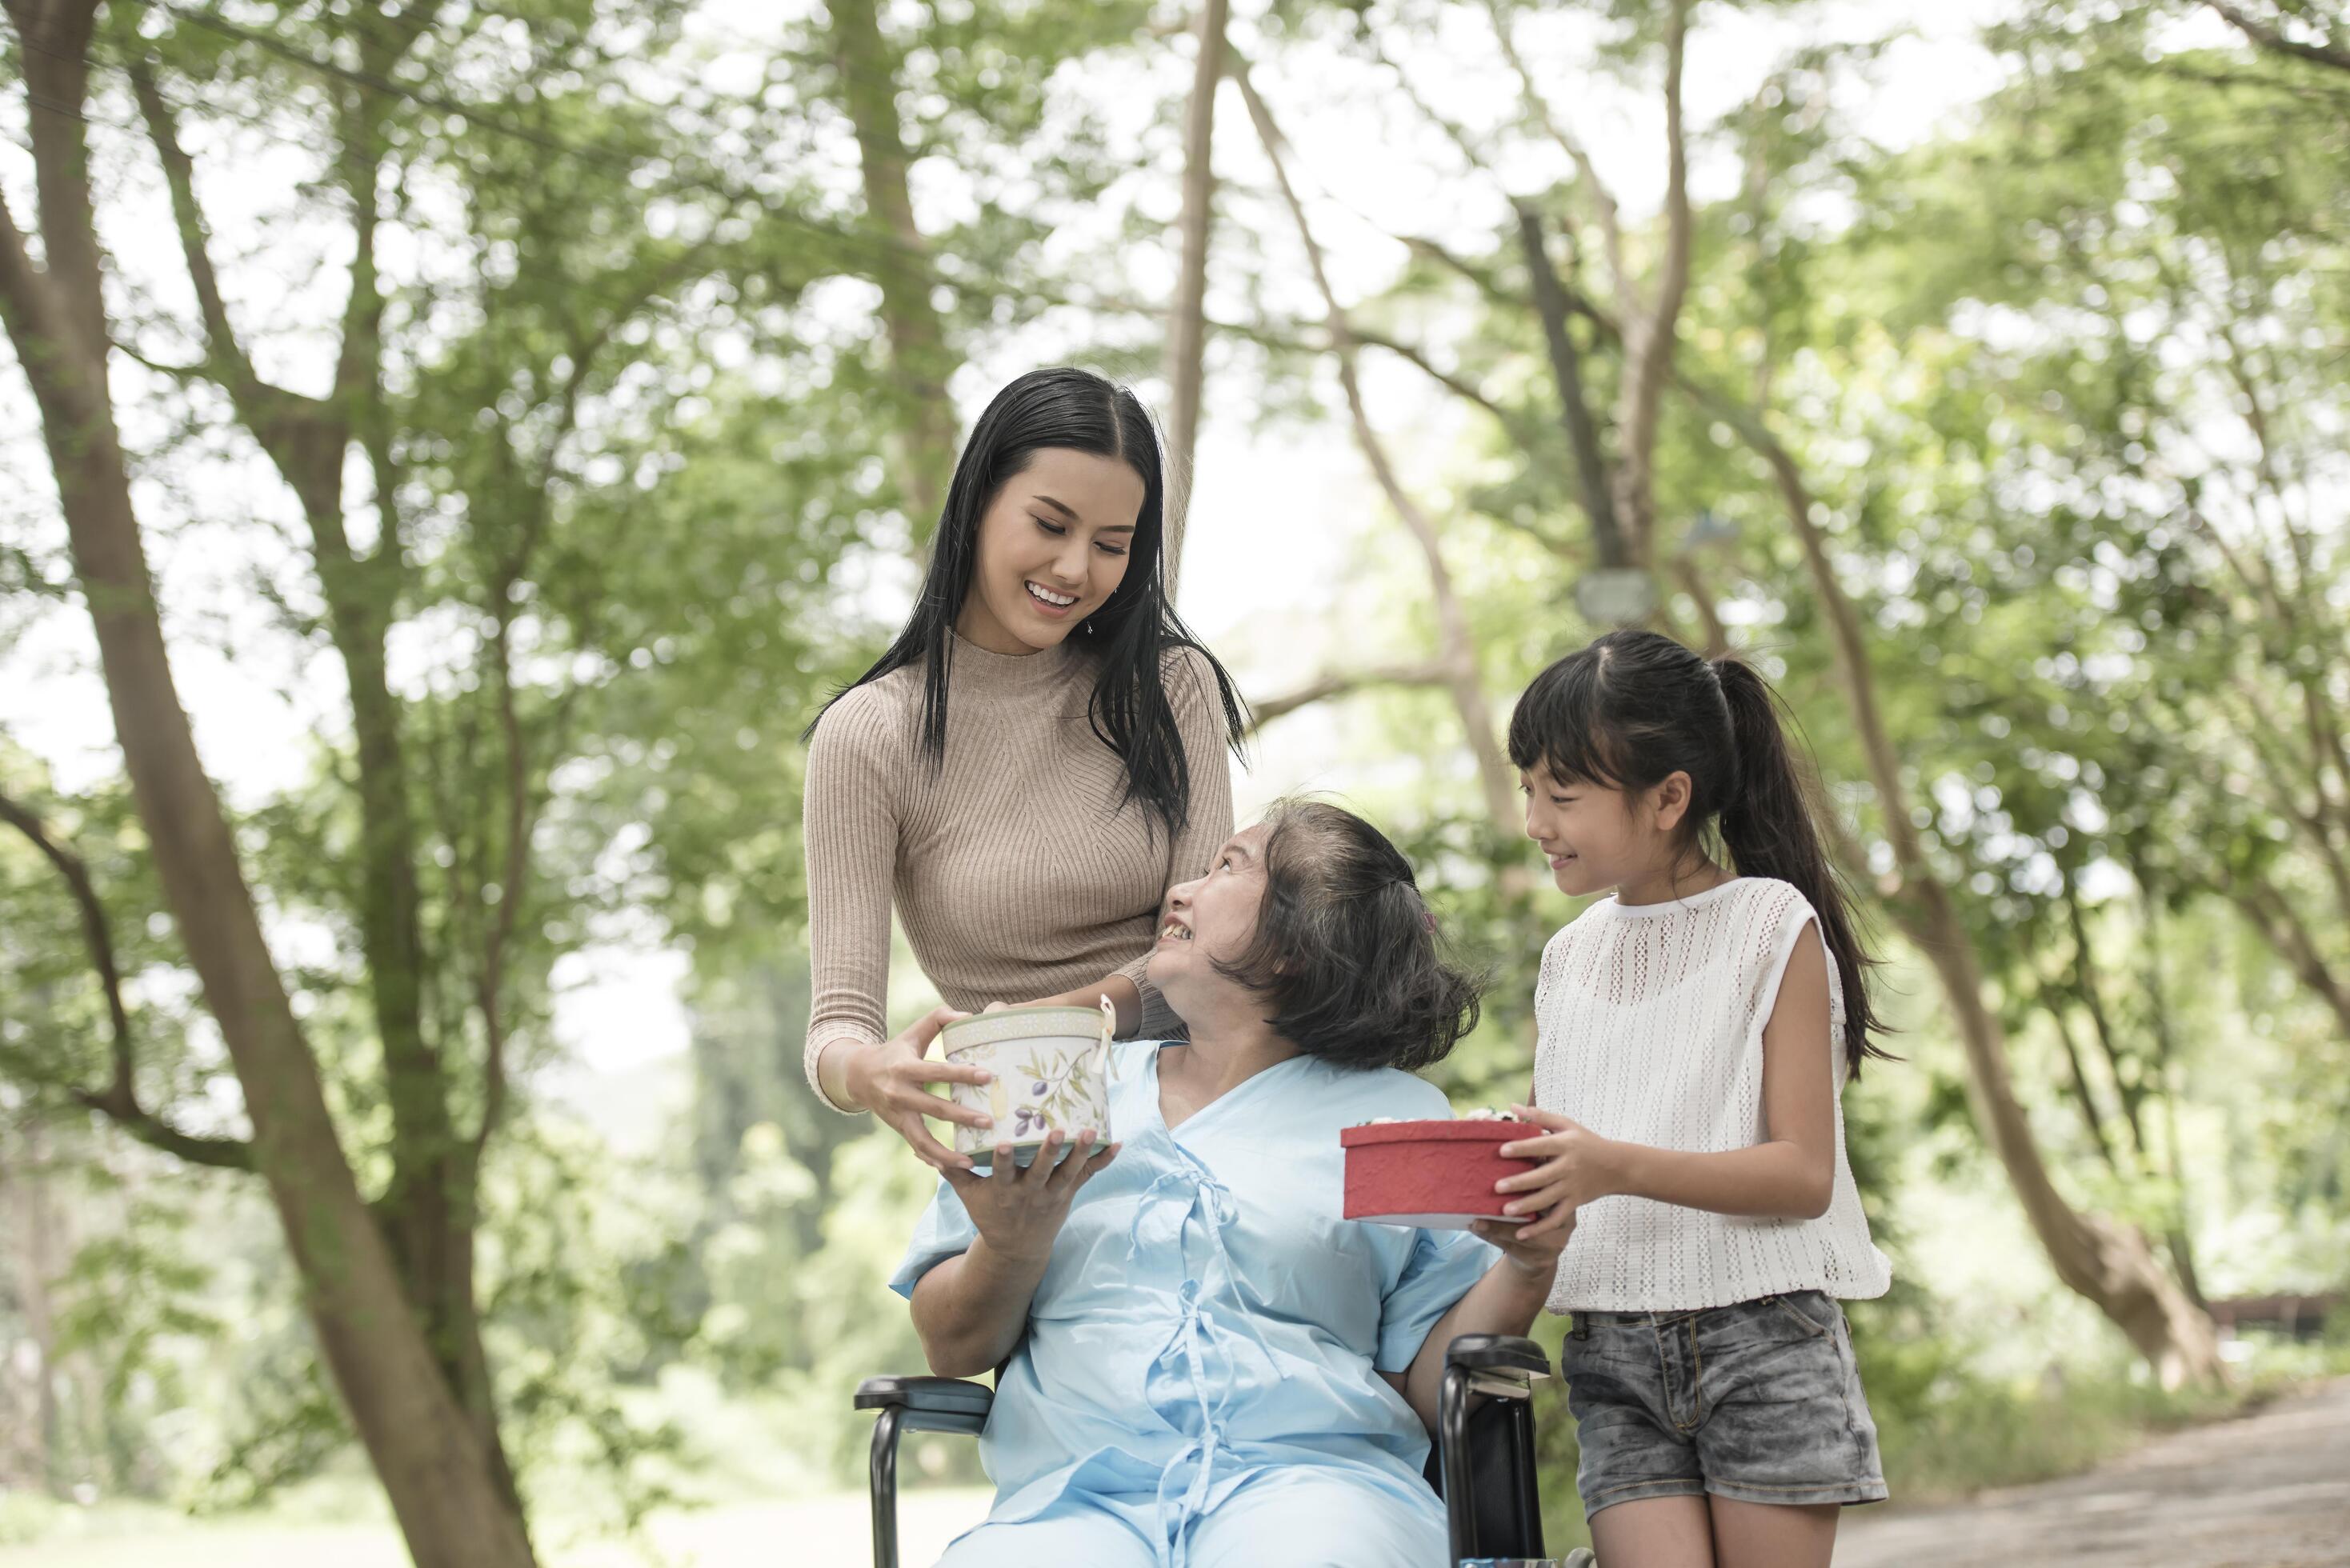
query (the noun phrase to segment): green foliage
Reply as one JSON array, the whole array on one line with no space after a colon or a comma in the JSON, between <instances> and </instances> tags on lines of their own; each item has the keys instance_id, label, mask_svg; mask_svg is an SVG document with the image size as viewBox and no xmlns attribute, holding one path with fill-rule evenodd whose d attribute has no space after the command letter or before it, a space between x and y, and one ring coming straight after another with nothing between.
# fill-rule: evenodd
<instances>
[{"instance_id":1,"label":"green foliage","mask_svg":"<svg viewBox=\"0 0 2350 1568\"><path fill-rule=\"evenodd\" d=\"M354 434L345 524L401 544L383 587L421 883L425 1029L460 1127L488 1093L490 992L516 1087L489 1147L476 1282L504 1435L543 1511L619 1532L712 1490L832 1485L854 1478L866 1430L846 1395L920 1358L885 1284L928 1175L870 1124L815 1106L801 1081L800 732L883 637L930 519L909 514L908 431L922 417L878 285L910 268L932 302L948 373L1033 343L1080 344L1097 364L1154 373L1157 304L1118 293L1164 247L1171 97L1146 124L1110 94L1176 84L1146 5L883 7L887 65L926 234L918 248L864 208L844 78L814 12L783 20L745 71L673 0L448 9L380 79L320 68L369 57L395 7L245 6L232 27L150 7L110 7L94 115L135 122L124 67L152 58L213 198L240 158L292 176L222 256L234 315L266 366L297 367L338 327L342 289L285 286L356 233L337 147L380 153L381 384ZM2169 5L2038 5L2002 35L2007 83L1963 123L1914 149L1868 146L1835 110L1885 57L1880 47L1804 47L1698 140L1735 154L1742 179L1700 206L1679 361L1690 387L1753 402L1794 453L1861 628L1918 826L1985 966L2021 1094L2067 1195L2163 1238L2208 1293L2334 1287L2350 1273L2350 1019L2325 985L2349 971L2340 347L2350 333L2350 78L2244 49L2161 52ZM79 1244L54 1284L72 1480L224 1510L330 1467L347 1430L267 1220L232 1182L165 1168L93 1124L115 1044L73 909L29 845L0 833L0 1137L57 1139ZM1823 616L1772 480L1736 431L1680 390L1658 441L1659 568L1685 635L1702 635L1701 600L1799 712L1862 865L1902 1060L1846 1097L1850 1150L1902 1285L1852 1314L1896 1489L1918 1495L2076 1468L2134 1431L2220 1407L2137 1382L2117 1357L2032 1376L1921 1283L1939 1240L1906 1218L1922 1188L1986 1180L1960 1065L1917 956L1890 940L1901 894ZM1572 587L1589 559L1573 459L1506 217L1439 258L1424 246L1354 315L1421 348L1490 405L1441 457L1446 547L1496 707L1591 631ZM1348 709L1333 759L1430 887L1446 934L1492 981L1480 1028L1433 1074L1458 1106L1521 1097L1530 1071L1532 985L1543 941L1575 912L1537 881L1441 742L1458 717L1440 694L1384 691ZM346 1146L371 1195L398 1148L378 1007L384 980L363 950L371 872L350 715L332 711L282 792L236 800L234 825ZM246 566L232 610L172 624L293 671L330 646L314 562L251 422L201 377L150 379L126 363L158 537L218 526ZM174 1127L234 1132L243 1106L163 901L128 791L118 779L68 790L0 742L0 784L88 861L119 948L140 1099ZM603 940L673 942L692 953L691 1103L649 1152L618 1155L557 1106L556 963ZM1325 355L1270 303L1299 297L1281 226L1227 161L1216 298L1220 417L1305 423L1329 416ZM1260 56L1370 57L1491 36L1485 6L1276 5L1262 20ZM1587 193L1522 108L1492 141L1560 240L1566 281L1619 319ZM1434 647L1421 562L1375 519L1342 595L1350 646ZM68 563L39 528L0 540L0 654L68 599ZM1646 91L1664 9L1645 0L1581 7L1599 39L1586 64ZM126 286L123 336L161 365L198 358L177 293ZM1577 319L1593 401L1611 409L1624 357L1610 327ZM151 176L151 152L99 134L108 190ZM1544 1394L1545 1469L1571 1473L1572 1422ZM0 1491L0 1541L49 1528L41 1507ZM922 1440L910 1463L974 1475L968 1443ZM25 1327L31 1295L0 1269L0 1344ZM1581 1539L1570 1488L1550 1487L1552 1540ZM1544 7L1502 5L1532 44Z\"/></svg>"}]
</instances>

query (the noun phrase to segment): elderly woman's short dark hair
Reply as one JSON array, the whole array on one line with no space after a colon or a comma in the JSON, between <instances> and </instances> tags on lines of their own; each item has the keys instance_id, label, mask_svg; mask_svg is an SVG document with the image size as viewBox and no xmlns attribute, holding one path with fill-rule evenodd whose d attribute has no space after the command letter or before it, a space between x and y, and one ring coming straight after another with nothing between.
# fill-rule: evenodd
<instances>
[{"instance_id":1,"label":"elderly woman's short dark hair","mask_svg":"<svg viewBox=\"0 0 2350 1568\"><path fill-rule=\"evenodd\" d=\"M1225 976L1270 999L1272 1026L1304 1053L1353 1067L1419 1069L1440 1061L1478 1020L1482 979L1448 961L1409 862L1378 829L1348 811L1316 800L1278 802L1264 816L1270 830L1262 851L1266 886L1253 940L1240 955L1217 966Z\"/></svg>"}]
</instances>

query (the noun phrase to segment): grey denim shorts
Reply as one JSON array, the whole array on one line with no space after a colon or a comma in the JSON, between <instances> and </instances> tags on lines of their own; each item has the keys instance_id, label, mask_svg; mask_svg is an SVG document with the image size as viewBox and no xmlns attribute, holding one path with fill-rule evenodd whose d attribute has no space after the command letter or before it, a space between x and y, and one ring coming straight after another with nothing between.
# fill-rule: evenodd
<instances>
[{"instance_id":1,"label":"grey denim shorts","mask_svg":"<svg viewBox=\"0 0 2350 1568\"><path fill-rule=\"evenodd\" d=\"M1856 1369L1846 1321L1838 1303L1818 1291L1802 1291L1701 1311L1652 1313L1577 1312L1562 1361L1581 1451L1576 1481L1587 1513L1638 1499L1711 1494L1736 1501L1788 1504L1860 1503L1887 1499L1876 1429Z\"/></svg>"}]
</instances>

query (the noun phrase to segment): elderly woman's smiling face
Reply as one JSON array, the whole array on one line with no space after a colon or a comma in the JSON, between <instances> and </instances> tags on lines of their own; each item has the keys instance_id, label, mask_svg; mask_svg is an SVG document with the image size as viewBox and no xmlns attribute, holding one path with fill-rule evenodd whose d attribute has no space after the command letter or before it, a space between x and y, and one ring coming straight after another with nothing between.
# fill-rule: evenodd
<instances>
[{"instance_id":1,"label":"elderly woman's smiling face","mask_svg":"<svg viewBox=\"0 0 2350 1568\"><path fill-rule=\"evenodd\" d=\"M1238 832L1217 851L1203 875L1170 889L1159 932L1146 972L1179 1015L1184 1015L1187 999L1196 1005L1218 991L1235 989L1235 982L1216 971L1215 962L1235 960L1248 946L1255 933L1265 882L1263 857L1270 828L1260 823Z\"/></svg>"}]
</instances>

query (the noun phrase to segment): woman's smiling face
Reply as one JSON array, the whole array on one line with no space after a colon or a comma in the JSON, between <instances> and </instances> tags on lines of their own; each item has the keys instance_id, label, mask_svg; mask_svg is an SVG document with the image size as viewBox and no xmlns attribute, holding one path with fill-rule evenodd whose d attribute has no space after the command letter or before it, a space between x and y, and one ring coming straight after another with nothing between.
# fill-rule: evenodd
<instances>
[{"instance_id":1,"label":"woman's smiling face","mask_svg":"<svg viewBox=\"0 0 2350 1568\"><path fill-rule=\"evenodd\" d=\"M1110 597L1125 576L1146 492L1142 476L1124 461L1060 447L1036 450L1022 471L1004 483L979 524L973 576L955 628L966 639L992 652L1017 656L1052 649Z\"/></svg>"},{"instance_id":2,"label":"woman's smiling face","mask_svg":"<svg viewBox=\"0 0 2350 1568\"><path fill-rule=\"evenodd\" d=\"M1261 823L1238 832L1219 849L1204 875L1170 888L1159 934L1145 972L1181 1017L1186 999L1201 1000L1214 988L1230 988L1236 983L1216 971L1216 961L1235 960L1246 950L1255 933L1265 885L1263 857L1270 829Z\"/></svg>"}]
</instances>

